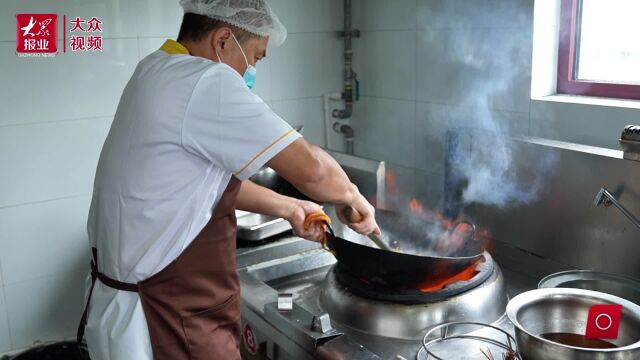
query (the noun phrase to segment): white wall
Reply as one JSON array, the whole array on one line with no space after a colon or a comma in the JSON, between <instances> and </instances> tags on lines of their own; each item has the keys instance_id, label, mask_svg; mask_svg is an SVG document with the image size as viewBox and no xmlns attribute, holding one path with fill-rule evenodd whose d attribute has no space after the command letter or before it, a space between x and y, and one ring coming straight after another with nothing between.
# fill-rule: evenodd
<instances>
[{"instance_id":1,"label":"white wall","mask_svg":"<svg viewBox=\"0 0 640 360\"><path fill-rule=\"evenodd\" d=\"M82 305L83 281L88 269L88 246L85 226L96 164L102 144L107 133L122 90L140 59L160 46L165 39L177 35L182 13L177 0L101 0L83 1L9 0L0 2L0 126L0 224L0 354L29 346L36 341L55 340L74 336ZM307 138L321 144L324 140L321 94L339 90L341 85L341 42L334 33L341 25L341 0L271 0L272 5L290 32L288 40L282 47L269 50L268 59L258 65L256 92L293 125L304 125ZM51 59L26 59L15 56L15 14L28 12L99 18L103 21L104 53L65 53Z\"/></svg>"},{"instance_id":2,"label":"white wall","mask_svg":"<svg viewBox=\"0 0 640 360\"><path fill-rule=\"evenodd\" d=\"M356 131L355 151L357 155L388 161L390 168L396 171L399 185L408 198L415 196L431 207L441 202L445 130L453 127L486 128L492 124L515 136L528 135L619 149L617 140L624 125L639 122L640 110L549 101L530 100L534 0L400 0L391 2L383 0L355 0L355 25L363 31L361 39L355 40L355 70L359 73L364 97L359 106L359 116L352 121Z\"/></svg>"}]
</instances>

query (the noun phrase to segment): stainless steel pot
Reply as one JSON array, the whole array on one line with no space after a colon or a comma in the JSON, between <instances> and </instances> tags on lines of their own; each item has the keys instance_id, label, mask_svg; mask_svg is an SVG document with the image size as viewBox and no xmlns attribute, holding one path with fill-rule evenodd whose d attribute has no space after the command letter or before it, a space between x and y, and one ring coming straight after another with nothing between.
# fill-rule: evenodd
<instances>
[{"instance_id":1,"label":"stainless steel pot","mask_svg":"<svg viewBox=\"0 0 640 360\"><path fill-rule=\"evenodd\" d=\"M585 270L573 270L553 274L548 276L541 280L538 286L540 288L576 288L597 291L617 296L630 301L640 306L640 280L624 276Z\"/></svg>"},{"instance_id":2,"label":"stainless steel pot","mask_svg":"<svg viewBox=\"0 0 640 360\"><path fill-rule=\"evenodd\" d=\"M640 359L640 306L621 298L608 294L582 289L555 288L553 289L539 289L526 292L513 298L507 306L507 315L515 327L519 350L524 360L635 360ZM542 338L541 334L556 333L585 334L588 312L591 306L597 304L621 304L623 308L618 339L608 341L618 347L609 349L599 349L578 347L565 345Z\"/></svg>"}]
</instances>

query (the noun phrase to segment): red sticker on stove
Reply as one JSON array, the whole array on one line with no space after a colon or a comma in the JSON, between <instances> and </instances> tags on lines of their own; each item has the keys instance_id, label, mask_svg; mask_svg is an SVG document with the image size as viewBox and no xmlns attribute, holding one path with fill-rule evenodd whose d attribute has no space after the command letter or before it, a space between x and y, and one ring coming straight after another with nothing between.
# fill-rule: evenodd
<instances>
[{"instance_id":1,"label":"red sticker on stove","mask_svg":"<svg viewBox=\"0 0 640 360\"><path fill-rule=\"evenodd\" d=\"M622 305L594 305L589 309L588 319L585 337L589 339L617 339L622 311Z\"/></svg>"},{"instance_id":2,"label":"red sticker on stove","mask_svg":"<svg viewBox=\"0 0 640 360\"><path fill-rule=\"evenodd\" d=\"M249 324L245 324L243 331L243 336L244 342L248 351L254 356L257 352L257 340L254 332L252 328Z\"/></svg>"}]
</instances>

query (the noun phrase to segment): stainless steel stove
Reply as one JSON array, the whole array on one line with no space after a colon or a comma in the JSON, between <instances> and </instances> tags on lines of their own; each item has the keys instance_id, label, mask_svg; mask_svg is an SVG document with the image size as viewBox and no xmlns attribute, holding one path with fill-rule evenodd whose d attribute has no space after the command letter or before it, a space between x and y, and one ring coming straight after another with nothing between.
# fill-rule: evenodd
<instances>
[{"instance_id":1,"label":"stainless steel stove","mask_svg":"<svg viewBox=\"0 0 640 360\"><path fill-rule=\"evenodd\" d=\"M316 244L295 237L287 236L273 242L255 247L238 249L238 266L242 290L243 352L245 359L297 360L310 359L436 359L428 356L422 347L424 334L435 325L457 321L472 321L493 324L513 335L513 327L503 314L509 297L534 288L542 275L561 269L556 265L550 267L547 261L514 249L502 248L497 252L505 255L505 262L510 268L500 267L499 262L486 252L476 274L470 281L455 283L437 292L424 294L424 298L401 297L408 294L388 294L370 293L366 286L360 286L341 272L333 255ZM430 346L432 353L443 359L485 359L479 349L489 348L496 358L501 358L501 348L470 340L449 340ZM467 325L455 327L454 332L489 337L504 342L506 336L494 330Z\"/></svg>"},{"instance_id":2,"label":"stainless steel stove","mask_svg":"<svg viewBox=\"0 0 640 360\"><path fill-rule=\"evenodd\" d=\"M478 266L478 273L469 281L455 283L440 291L421 293L420 290L406 291L401 294L378 292L363 285L356 279L351 279L348 274L341 272L337 264L331 267L322 282L318 302L319 308L328 313L334 323L364 334L402 340L422 340L425 330L436 324L468 320L489 323L493 323L503 315L507 300L503 279L500 269L486 252L484 262Z\"/></svg>"}]
</instances>

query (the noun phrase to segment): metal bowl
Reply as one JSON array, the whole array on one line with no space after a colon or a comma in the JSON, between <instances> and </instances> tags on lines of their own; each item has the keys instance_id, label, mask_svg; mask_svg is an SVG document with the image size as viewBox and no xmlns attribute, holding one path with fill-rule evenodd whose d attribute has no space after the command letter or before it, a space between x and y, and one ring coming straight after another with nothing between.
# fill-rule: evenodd
<instances>
[{"instance_id":1,"label":"metal bowl","mask_svg":"<svg viewBox=\"0 0 640 360\"><path fill-rule=\"evenodd\" d=\"M555 273L548 276L540 281L538 288L576 288L597 291L617 296L630 301L640 306L640 281L630 277L592 271L578 270Z\"/></svg>"},{"instance_id":2,"label":"metal bowl","mask_svg":"<svg viewBox=\"0 0 640 360\"><path fill-rule=\"evenodd\" d=\"M525 360L548 360L552 359L575 360L635 360L640 359L640 306L621 298L608 294L582 289L555 288L533 290L519 295L512 299L507 306L507 315L515 327L519 351ZM586 322L590 307L598 304L619 304L623 306L618 339L606 340L616 346L615 348L601 349L570 346L542 338L541 335L551 333L586 334Z\"/></svg>"}]
</instances>

